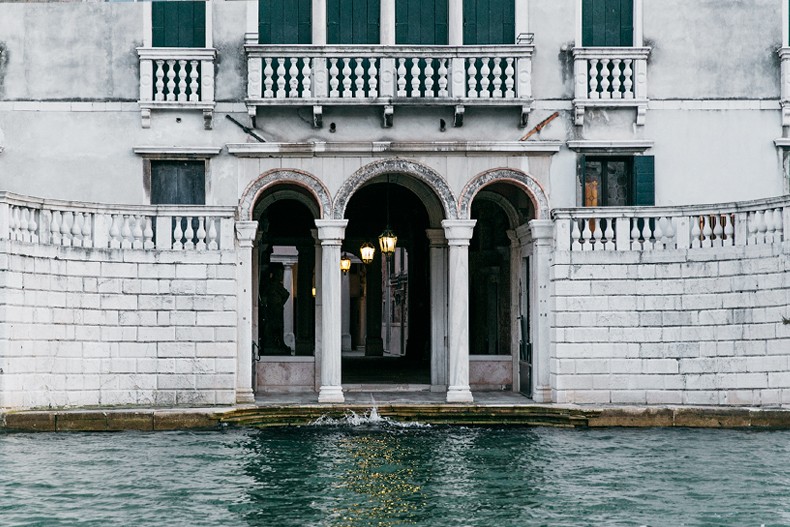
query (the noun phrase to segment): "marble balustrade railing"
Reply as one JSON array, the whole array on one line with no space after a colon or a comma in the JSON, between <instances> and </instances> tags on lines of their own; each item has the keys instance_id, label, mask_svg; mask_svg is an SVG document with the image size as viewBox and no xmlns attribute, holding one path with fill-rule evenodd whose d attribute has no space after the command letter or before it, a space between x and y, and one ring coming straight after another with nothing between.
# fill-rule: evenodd
<instances>
[{"instance_id":1,"label":"marble balustrade railing","mask_svg":"<svg viewBox=\"0 0 790 527\"><path fill-rule=\"evenodd\" d=\"M32 244L105 249L214 251L232 249L234 245L234 207L195 206L150 206L110 205L38 199L0 191L0 239Z\"/></svg>"},{"instance_id":2,"label":"marble balustrade railing","mask_svg":"<svg viewBox=\"0 0 790 527\"><path fill-rule=\"evenodd\" d=\"M555 248L562 251L634 251L717 248L731 246L748 246L778 244L784 242L790 229L790 195L784 197L736 203L674 207L616 207L557 209L552 212L555 223Z\"/></svg>"},{"instance_id":3,"label":"marble balustrade railing","mask_svg":"<svg viewBox=\"0 0 790 527\"><path fill-rule=\"evenodd\" d=\"M216 50L211 48L138 48L140 63L140 101L146 103L181 105L204 103L214 103L214 60L216 56Z\"/></svg>"},{"instance_id":4,"label":"marble balustrade railing","mask_svg":"<svg viewBox=\"0 0 790 527\"><path fill-rule=\"evenodd\" d=\"M613 48L574 48L575 98L593 100L625 100L646 99L646 66L650 48L611 47Z\"/></svg>"},{"instance_id":5,"label":"marble balustrade railing","mask_svg":"<svg viewBox=\"0 0 790 527\"><path fill-rule=\"evenodd\" d=\"M530 45L491 46L311 46L245 45L248 63L248 103L255 104L322 102L344 103L397 100L427 103L451 100L476 101L482 104L513 103L531 100L531 55L534 48Z\"/></svg>"}]
</instances>

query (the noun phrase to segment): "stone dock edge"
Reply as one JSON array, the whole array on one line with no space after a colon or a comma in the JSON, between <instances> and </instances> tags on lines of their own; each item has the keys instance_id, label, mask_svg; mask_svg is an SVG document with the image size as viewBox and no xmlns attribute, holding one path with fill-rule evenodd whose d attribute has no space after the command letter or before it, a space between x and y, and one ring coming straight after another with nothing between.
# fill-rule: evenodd
<instances>
[{"instance_id":1,"label":"stone dock edge","mask_svg":"<svg viewBox=\"0 0 790 527\"><path fill-rule=\"evenodd\" d=\"M436 425L495 426L537 426L579 428L623 427L632 428L657 427L790 429L790 409L785 408L612 406L548 405L496 405L384 404L377 407L378 416L404 422L417 422ZM0 432L82 432L212 430L234 427L254 427L258 428L308 425L321 418L340 419L352 414L367 415L372 411L369 405L274 405L265 407L255 406L192 408L109 408L53 410L33 410L0 412Z\"/></svg>"}]
</instances>

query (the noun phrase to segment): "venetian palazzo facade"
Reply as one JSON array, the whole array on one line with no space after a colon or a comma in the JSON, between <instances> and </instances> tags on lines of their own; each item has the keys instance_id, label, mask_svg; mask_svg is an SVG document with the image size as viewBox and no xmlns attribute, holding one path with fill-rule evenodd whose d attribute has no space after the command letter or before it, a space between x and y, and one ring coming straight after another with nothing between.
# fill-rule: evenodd
<instances>
[{"instance_id":1,"label":"venetian palazzo facade","mask_svg":"<svg viewBox=\"0 0 790 527\"><path fill-rule=\"evenodd\" d=\"M790 405L790 285L787 138L790 125L790 10L787 0L688 2L680 0L211 0L203 2L51 2L0 5L0 408L91 405L178 405L246 403L278 393L315 392L318 402L341 403L347 390L445 391L447 402L473 402L476 390L513 390L537 402L750 405ZM398 237L394 252L384 255L378 239L385 230Z\"/></svg>"}]
</instances>

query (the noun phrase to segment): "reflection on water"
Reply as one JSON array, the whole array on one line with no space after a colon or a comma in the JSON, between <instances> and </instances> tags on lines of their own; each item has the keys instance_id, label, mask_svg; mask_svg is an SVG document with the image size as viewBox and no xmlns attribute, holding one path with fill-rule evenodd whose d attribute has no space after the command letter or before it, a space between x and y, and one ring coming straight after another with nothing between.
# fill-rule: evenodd
<instances>
[{"instance_id":1,"label":"reflection on water","mask_svg":"<svg viewBox=\"0 0 790 527\"><path fill-rule=\"evenodd\" d=\"M577 525L636 526L790 526L790 432L762 432L699 430L578 430L511 428L401 428L391 424L360 421L357 426L340 425L256 431L92 434L0 434L0 526L118 525L143 526L323 526L330 527L471 526Z\"/></svg>"}]
</instances>

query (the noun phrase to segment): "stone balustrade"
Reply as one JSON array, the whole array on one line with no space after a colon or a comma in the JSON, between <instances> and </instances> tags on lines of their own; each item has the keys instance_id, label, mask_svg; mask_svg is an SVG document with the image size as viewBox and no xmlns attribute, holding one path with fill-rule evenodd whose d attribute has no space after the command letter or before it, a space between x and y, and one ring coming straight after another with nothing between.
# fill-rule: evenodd
<instances>
[{"instance_id":1,"label":"stone balustrade","mask_svg":"<svg viewBox=\"0 0 790 527\"><path fill-rule=\"evenodd\" d=\"M234 209L229 207L171 206L113 206L31 198L0 191L0 240L8 240L31 244L103 249L199 251L229 250L233 248Z\"/></svg>"},{"instance_id":2,"label":"stone balustrade","mask_svg":"<svg viewBox=\"0 0 790 527\"><path fill-rule=\"evenodd\" d=\"M616 47L606 48L573 48L575 85L574 104L576 125L584 125L585 108L590 107L634 107L637 111L636 124L644 125L647 106L647 64L650 48L642 47Z\"/></svg>"},{"instance_id":3,"label":"stone balustrade","mask_svg":"<svg viewBox=\"0 0 790 527\"><path fill-rule=\"evenodd\" d=\"M214 96L214 63L217 51L211 48L137 48L140 61L140 96L139 101L144 129L150 127L151 109L198 109L203 111L206 130L211 128L215 103Z\"/></svg>"},{"instance_id":4,"label":"stone balustrade","mask_svg":"<svg viewBox=\"0 0 790 527\"><path fill-rule=\"evenodd\" d=\"M561 209L554 210L556 249L562 251L634 251L704 249L732 246L746 246L780 244L786 240L786 234L790 228L790 197L785 197L730 204L676 207L638 207L624 208L616 207Z\"/></svg>"},{"instance_id":5,"label":"stone balustrade","mask_svg":"<svg viewBox=\"0 0 790 527\"><path fill-rule=\"evenodd\" d=\"M532 102L531 77L531 58L533 50L532 45L487 46L312 46L246 45L248 68L247 103L253 115L257 106L295 104L316 106L315 125L320 126L320 104L385 104L385 122L392 113L392 105L419 104L454 104L460 107L467 104L521 106L524 120ZM459 107L456 112L456 126L464 111Z\"/></svg>"}]
</instances>

